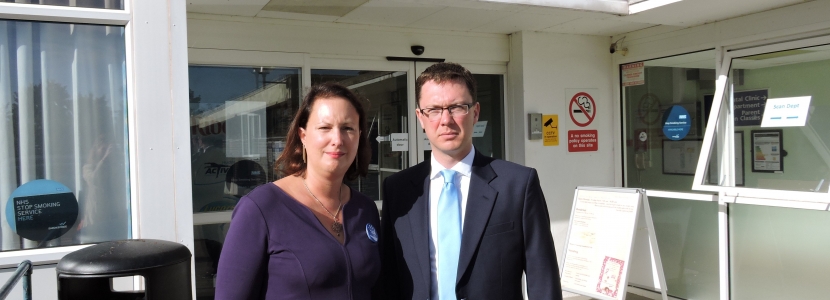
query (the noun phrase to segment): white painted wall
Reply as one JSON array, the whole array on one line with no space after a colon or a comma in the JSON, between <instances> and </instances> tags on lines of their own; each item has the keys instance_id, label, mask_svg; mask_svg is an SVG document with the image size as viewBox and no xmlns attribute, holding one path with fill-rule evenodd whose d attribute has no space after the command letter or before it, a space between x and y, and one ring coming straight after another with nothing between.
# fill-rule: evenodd
<instances>
[{"instance_id":1,"label":"white painted wall","mask_svg":"<svg viewBox=\"0 0 830 300\"><path fill-rule=\"evenodd\" d=\"M510 85L508 92L513 102L508 102L512 127L508 147L523 148L523 152L513 155L509 159L537 169L550 213L553 234L558 258L562 258L575 188L579 186L615 186L614 175L614 158L618 155L618 140L614 138L614 132L618 127L614 122L614 102L611 97L614 86L608 66L612 63L608 48L609 42L607 37L530 32L521 32L511 35L511 61L508 66ZM566 88L592 88L598 90L594 98L597 112L595 120L586 127L579 127L572 122L568 113L570 98L566 96ZM528 140L527 113L559 114L560 146L543 146L542 140ZM599 150L594 152L568 152L567 131L580 129L598 130Z\"/></svg>"}]
</instances>

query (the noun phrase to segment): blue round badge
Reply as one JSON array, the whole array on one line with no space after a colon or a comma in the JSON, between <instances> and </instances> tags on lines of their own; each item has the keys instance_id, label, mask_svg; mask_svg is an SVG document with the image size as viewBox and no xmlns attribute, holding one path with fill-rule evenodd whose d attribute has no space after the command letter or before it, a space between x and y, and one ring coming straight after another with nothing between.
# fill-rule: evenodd
<instances>
[{"instance_id":1,"label":"blue round badge","mask_svg":"<svg viewBox=\"0 0 830 300\"><path fill-rule=\"evenodd\" d=\"M679 105L674 105L665 110L663 121L663 132L665 136L671 140L681 140L688 134L691 128L691 122L692 124L691 116L685 108Z\"/></svg>"},{"instance_id":2,"label":"blue round badge","mask_svg":"<svg viewBox=\"0 0 830 300\"><path fill-rule=\"evenodd\" d=\"M376 229L369 223L367 223L366 226L366 232L369 240L374 243L377 243L378 239L378 235Z\"/></svg>"}]
</instances>

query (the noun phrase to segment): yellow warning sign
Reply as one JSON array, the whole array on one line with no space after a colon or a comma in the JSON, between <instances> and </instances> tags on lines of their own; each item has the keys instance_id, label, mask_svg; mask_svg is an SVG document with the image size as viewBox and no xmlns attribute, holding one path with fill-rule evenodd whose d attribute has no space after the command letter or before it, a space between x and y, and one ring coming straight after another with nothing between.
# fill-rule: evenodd
<instances>
[{"instance_id":1,"label":"yellow warning sign","mask_svg":"<svg viewBox=\"0 0 830 300\"><path fill-rule=\"evenodd\" d=\"M542 119L543 143L544 146L559 146L559 130L558 126L559 124L558 119L558 115L543 115Z\"/></svg>"}]
</instances>

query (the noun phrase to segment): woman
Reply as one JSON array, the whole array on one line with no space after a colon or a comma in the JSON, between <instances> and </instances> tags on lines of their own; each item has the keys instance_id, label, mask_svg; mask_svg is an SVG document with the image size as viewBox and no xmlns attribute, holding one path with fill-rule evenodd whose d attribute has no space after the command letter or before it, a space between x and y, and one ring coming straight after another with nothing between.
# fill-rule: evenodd
<instances>
[{"instance_id":1,"label":"woman","mask_svg":"<svg viewBox=\"0 0 830 300\"><path fill-rule=\"evenodd\" d=\"M241 199L234 210L231 225L220 256L216 281L216 300L264 299L369 299L371 290L379 275L380 263L376 229L379 225L378 211L373 201L343 184L344 178L349 180L366 175L371 152L366 136L365 113L356 96L345 87L332 83L312 87L299 109L290 127L285 148L277 163L285 177L257 188Z\"/></svg>"}]
</instances>

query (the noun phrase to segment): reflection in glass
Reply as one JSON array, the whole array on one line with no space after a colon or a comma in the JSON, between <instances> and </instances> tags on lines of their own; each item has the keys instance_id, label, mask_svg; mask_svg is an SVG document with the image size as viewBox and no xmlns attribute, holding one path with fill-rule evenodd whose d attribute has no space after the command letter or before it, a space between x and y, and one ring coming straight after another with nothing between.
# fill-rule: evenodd
<instances>
[{"instance_id":1,"label":"reflection in glass","mask_svg":"<svg viewBox=\"0 0 830 300\"><path fill-rule=\"evenodd\" d=\"M622 92L624 109L625 175L626 186L650 189L690 192L708 118L715 89L714 50L692 53L642 62L640 68L644 80L623 83ZM663 129L667 110L679 105L689 113L691 124L685 137L675 141L666 136ZM630 68L624 64L620 69L630 73Z\"/></svg>"},{"instance_id":2,"label":"reflection in glass","mask_svg":"<svg viewBox=\"0 0 830 300\"><path fill-rule=\"evenodd\" d=\"M257 186L277 179L274 164L277 156L281 153L285 137L291 121L299 106L299 69L284 69L253 67L231 67L191 66L189 70L191 126L191 156L193 204L194 212L212 212L232 210L239 199Z\"/></svg>"},{"instance_id":3,"label":"reflection in glass","mask_svg":"<svg viewBox=\"0 0 830 300\"><path fill-rule=\"evenodd\" d=\"M258 186L279 179L274 163L283 150L285 137L291 122L299 106L300 96L300 70L291 68L191 66L189 70L190 96L192 190L194 218L198 218L200 213L231 212L240 198ZM213 299L216 269L229 223L194 225L194 255L197 299Z\"/></svg>"},{"instance_id":4,"label":"reflection in glass","mask_svg":"<svg viewBox=\"0 0 830 300\"><path fill-rule=\"evenodd\" d=\"M409 167L408 114L410 109L407 100L407 80L406 72L337 70L313 69L311 76L312 84L328 82L337 82L351 89L363 102L366 113L369 131L368 137L372 152L367 178L359 177L356 182L347 183L353 188L367 195L370 199L381 200L381 186L384 179L394 173ZM404 145L400 143L395 144L393 138L398 140L403 139L408 140Z\"/></svg>"},{"instance_id":5,"label":"reflection in glass","mask_svg":"<svg viewBox=\"0 0 830 300\"><path fill-rule=\"evenodd\" d=\"M730 267L731 299L739 300L806 299L826 299L830 293L830 273L826 272L830 267L830 262L827 258L827 254L830 249L830 219L825 211L820 211L750 205L733 204L729 206Z\"/></svg>"},{"instance_id":6,"label":"reflection in glass","mask_svg":"<svg viewBox=\"0 0 830 300\"><path fill-rule=\"evenodd\" d=\"M830 178L830 130L830 92L826 80L830 74L830 44L813 47L761 54L733 59L730 74L732 90L733 124L737 132L743 132L745 167L745 187L810 192L827 192ZM795 105L795 99L786 100L781 98L802 97L810 97L808 108L801 114L794 112L783 120L800 120L792 126L773 119L763 120L764 115L773 112L767 102L783 101L782 105ZM763 132L780 132L779 139L784 142L779 144L778 139L759 138Z\"/></svg>"},{"instance_id":7,"label":"reflection in glass","mask_svg":"<svg viewBox=\"0 0 830 300\"><path fill-rule=\"evenodd\" d=\"M2 250L57 246L125 239L130 237L130 208L128 167L125 50L124 27L0 20L0 123L0 208L11 214L2 214ZM16 235L11 225L15 223L9 200L11 193L19 186L37 179L47 179L59 182L70 189L78 201L78 219L72 224L55 224L55 226L71 226L70 230L60 238L44 241L29 241Z\"/></svg>"},{"instance_id":8,"label":"reflection in glass","mask_svg":"<svg viewBox=\"0 0 830 300\"><path fill-rule=\"evenodd\" d=\"M668 295L685 299L719 299L718 252L718 223L717 219L718 207L717 202L708 202L649 197L649 203L655 228L655 232L668 288Z\"/></svg>"}]
</instances>

